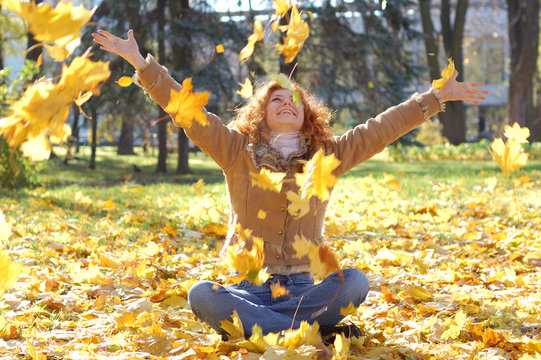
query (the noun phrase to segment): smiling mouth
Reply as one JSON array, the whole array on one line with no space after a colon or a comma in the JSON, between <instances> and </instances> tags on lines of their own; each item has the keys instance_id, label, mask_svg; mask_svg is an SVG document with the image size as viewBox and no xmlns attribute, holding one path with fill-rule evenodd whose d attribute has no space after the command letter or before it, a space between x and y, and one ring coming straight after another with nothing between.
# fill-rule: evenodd
<instances>
[{"instance_id":1,"label":"smiling mouth","mask_svg":"<svg viewBox=\"0 0 541 360\"><path fill-rule=\"evenodd\" d=\"M278 113L278 115L289 114L293 116L296 116L296 114L292 111L288 109L284 110L283 110Z\"/></svg>"}]
</instances>

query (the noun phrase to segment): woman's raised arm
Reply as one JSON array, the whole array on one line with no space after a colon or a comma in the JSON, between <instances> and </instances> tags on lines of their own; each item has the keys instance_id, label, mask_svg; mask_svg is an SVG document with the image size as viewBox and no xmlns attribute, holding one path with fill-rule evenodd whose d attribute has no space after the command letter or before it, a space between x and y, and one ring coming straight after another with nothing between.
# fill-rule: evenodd
<instances>
[{"instance_id":1,"label":"woman's raised arm","mask_svg":"<svg viewBox=\"0 0 541 360\"><path fill-rule=\"evenodd\" d=\"M98 30L98 32L91 34L95 42L101 45L101 49L111 52L120 56L130 63L134 67L136 71L142 71L148 64L140 53L139 47L133 35L133 31L131 28L128 32L128 39L122 39L104 30Z\"/></svg>"}]
</instances>

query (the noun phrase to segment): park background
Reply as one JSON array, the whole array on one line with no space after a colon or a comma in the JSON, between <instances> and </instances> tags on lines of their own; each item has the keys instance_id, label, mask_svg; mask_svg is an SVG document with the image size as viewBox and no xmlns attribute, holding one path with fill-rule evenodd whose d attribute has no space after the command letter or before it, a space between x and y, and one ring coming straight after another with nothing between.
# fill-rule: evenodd
<instances>
[{"instance_id":1,"label":"park background","mask_svg":"<svg viewBox=\"0 0 541 360\"><path fill-rule=\"evenodd\" d=\"M194 318L186 304L186 292L196 279L227 280L228 269L219 264L218 253L227 227L228 205L222 173L210 159L191 145L182 131L163 118L165 114L136 86L121 87L114 81L134 73L129 64L98 49L89 35L100 28L122 36L132 27L143 54L150 53L179 81L192 76L196 90L211 92L208 108L227 121L244 100L237 92L247 77L254 83L282 71L313 91L335 111L333 127L338 135L417 92L426 91L451 57L464 80L484 82L492 93L483 105L448 104L447 111L391 145L382 154L349 172L336 186L326 219L326 234L343 267L356 267L368 274L373 288L367 302L345 320L361 326L366 336L345 347L334 346L336 358L411 359L535 359L541 356L540 322L541 194L541 92L539 52L539 2L522 0L390 1L305 1L298 4L312 32L294 62L286 64L274 48L281 36L269 30L248 61L240 63L238 56L258 19L266 23L273 15L272 1L134 1L73 1L98 10L82 32L82 44L74 53L78 56L92 46L93 58L110 61L111 77L80 110L74 106L67 120L73 131L68 143L54 147L49 160L33 163L13 151L0 139L1 181L0 206L11 232L2 242L6 255L24 267L12 290L2 296L0 353L11 358L248 358L310 355L301 343L275 344L263 349L252 342L223 342ZM6 116L27 85L41 77L58 78L63 67L36 43L25 22L4 9L0 10L1 117ZM516 123L530 131L529 143L521 146L529 161L520 170L504 176L489 149L493 139L504 135L505 126Z\"/></svg>"}]
</instances>

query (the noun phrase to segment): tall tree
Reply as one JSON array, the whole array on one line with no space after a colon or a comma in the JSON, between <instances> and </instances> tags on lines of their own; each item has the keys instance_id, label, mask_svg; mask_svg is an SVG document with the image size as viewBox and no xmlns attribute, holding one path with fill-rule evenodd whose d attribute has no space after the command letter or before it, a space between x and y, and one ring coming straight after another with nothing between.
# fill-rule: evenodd
<instances>
[{"instance_id":1,"label":"tall tree","mask_svg":"<svg viewBox=\"0 0 541 360\"><path fill-rule=\"evenodd\" d=\"M97 118L98 114L97 110L97 106L94 104L91 109L91 116L90 120L91 124L90 134L91 150L91 155L89 161L89 169L94 170L96 169L96 164L97 138Z\"/></svg>"},{"instance_id":2,"label":"tall tree","mask_svg":"<svg viewBox=\"0 0 541 360\"><path fill-rule=\"evenodd\" d=\"M441 31L439 35L436 30L432 21L431 14L432 0L419 0L419 7L423 29L425 36L425 50L428 64L430 68L430 75L432 79L436 79L440 77L440 71L438 38L441 34L445 56L454 60L456 70L459 72L457 80L462 81L464 76L463 55L463 49L462 45L463 41L466 16L469 0L457 0L454 9L450 0L441 0L440 9ZM443 135L453 144L458 144L464 142L466 138L466 127L465 110L463 102L450 102L446 104L446 111L438 114L440 121L443 125ZM450 21L454 13L454 24Z\"/></svg>"},{"instance_id":3,"label":"tall tree","mask_svg":"<svg viewBox=\"0 0 541 360\"><path fill-rule=\"evenodd\" d=\"M0 31L0 69L3 69L4 67L4 53L3 51L5 38L4 40L4 32L2 31ZM0 3L0 17L2 17L2 6ZM0 80L0 84L1 86L1 82Z\"/></svg>"},{"instance_id":4,"label":"tall tree","mask_svg":"<svg viewBox=\"0 0 541 360\"><path fill-rule=\"evenodd\" d=\"M191 69L192 65L192 46L191 29L186 23L191 21L191 10L189 0L183 0L179 1L169 1L169 7L171 32L175 37L170 39L171 45L171 63L175 69L181 69L185 71ZM177 137L177 152L178 156L176 173L181 174L185 174L190 173L188 158L189 151L189 141L183 129L179 127Z\"/></svg>"},{"instance_id":5,"label":"tall tree","mask_svg":"<svg viewBox=\"0 0 541 360\"><path fill-rule=\"evenodd\" d=\"M537 63L539 39L539 17L540 5L539 0L507 0L508 14L509 39L511 48L509 97L508 114L508 120L510 124L516 122L523 127L528 126L532 132L532 138L541 139L541 134L537 132L541 130L536 122L534 107L533 103L534 95L533 83L537 72Z\"/></svg>"},{"instance_id":6,"label":"tall tree","mask_svg":"<svg viewBox=\"0 0 541 360\"><path fill-rule=\"evenodd\" d=\"M167 173L167 143L168 139L167 128L167 122L168 120L167 113L158 105L158 114L160 120L158 123L158 162L156 171L160 173ZM165 43L165 20L166 0L158 0L156 9L157 29L158 53L158 60L164 64L166 60Z\"/></svg>"}]
</instances>

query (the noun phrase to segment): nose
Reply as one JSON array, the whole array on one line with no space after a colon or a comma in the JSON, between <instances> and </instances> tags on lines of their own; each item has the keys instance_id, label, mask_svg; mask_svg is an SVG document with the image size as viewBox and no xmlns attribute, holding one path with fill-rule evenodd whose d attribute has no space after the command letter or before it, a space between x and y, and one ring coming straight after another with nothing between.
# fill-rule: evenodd
<instances>
[{"instance_id":1,"label":"nose","mask_svg":"<svg viewBox=\"0 0 541 360\"><path fill-rule=\"evenodd\" d=\"M289 98L284 98L282 105L292 105L292 100Z\"/></svg>"}]
</instances>

